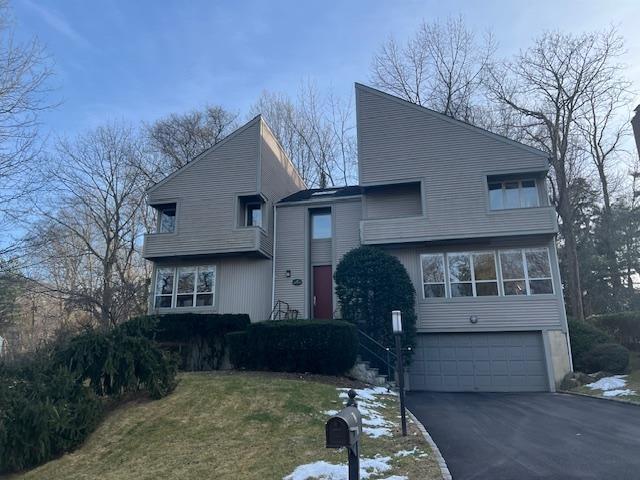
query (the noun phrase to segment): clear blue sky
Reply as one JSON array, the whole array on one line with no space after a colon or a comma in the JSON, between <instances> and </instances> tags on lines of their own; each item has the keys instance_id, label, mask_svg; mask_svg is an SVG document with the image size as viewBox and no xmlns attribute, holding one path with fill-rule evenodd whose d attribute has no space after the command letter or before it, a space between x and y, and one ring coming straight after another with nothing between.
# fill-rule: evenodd
<instances>
[{"instance_id":1,"label":"clear blue sky","mask_svg":"<svg viewBox=\"0 0 640 480\"><path fill-rule=\"evenodd\" d=\"M468 24L479 32L490 29L498 40L502 56L516 52L546 28L577 32L616 25L627 40L629 76L640 91L640 0L592 1L403 1L360 0L356 1L266 1L70 0L12 0L18 37L36 35L46 46L55 63L56 75L52 83L62 104L44 117L44 128L55 135L71 134L113 119L123 119L130 122L150 121L171 112L180 112L208 104L220 104L243 115L264 89L294 93L302 78L313 80L321 89L332 88L340 95L352 92L354 81L368 82L371 56L390 34L401 40L412 34L422 19L430 20L462 14Z\"/></svg>"}]
</instances>

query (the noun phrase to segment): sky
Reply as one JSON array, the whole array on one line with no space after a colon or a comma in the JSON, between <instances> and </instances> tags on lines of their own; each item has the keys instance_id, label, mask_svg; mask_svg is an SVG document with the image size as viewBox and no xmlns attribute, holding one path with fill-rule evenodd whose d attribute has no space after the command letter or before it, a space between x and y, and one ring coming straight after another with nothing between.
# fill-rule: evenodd
<instances>
[{"instance_id":1,"label":"sky","mask_svg":"<svg viewBox=\"0 0 640 480\"><path fill-rule=\"evenodd\" d=\"M554 0L518 1L389 1L373 0L271 1L73 0L11 0L16 36L20 39L36 37L43 43L54 65L55 76L50 81L52 100L61 103L42 117L44 131L55 136L70 136L113 120L123 120L130 123L149 122L173 112L183 112L210 104L221 105L245 118L248 110L264 90L294 94L302 81L313 81L321 91L332 90L340 96L352 95L354 82L370 83L369 68L372 56L390 35L401 41L412 35L422 20L430 21L460 15L479 34L490 29L499 44L498 56L510 56L525 48L545 30L557 29L576 33L615 26L626 39L627 54L623 60L629 67L627 75L640 92L640 0L580 1ZM640 103L639 95L633 105Z\"/></svg>"}]
</instances>

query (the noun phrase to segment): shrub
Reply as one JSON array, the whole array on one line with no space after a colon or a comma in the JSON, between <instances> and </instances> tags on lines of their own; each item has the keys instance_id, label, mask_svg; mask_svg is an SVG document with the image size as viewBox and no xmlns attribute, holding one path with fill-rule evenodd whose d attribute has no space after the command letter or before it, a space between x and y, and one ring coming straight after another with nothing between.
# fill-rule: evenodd
<instances>
[{"instance_id":1,"label":"shrub","mask_svg":"<svg viewBox=\"0 0 640 480\"><path fill-rule=\"evenodd\" d=\"M587 373L591 373L601 371L617 374L625 373L629 364L629 350L617 343L603 343L595 346L584 359L585 363L585 369Z\"/></svg>"},{"instance_id":2,"label":"shrub","mask_svg":"<svg viewBox=\"0 0 640 480\"><path fill-rule=\"evenodd\" d=\"M232 332L226 335L226 341L229 352L229 359L232 365L236 368L248 368L250 361L250 355L248 354L247 341L248 334L244 331Z\"/></svg>"},{"instance_id":3,"label":"shrub","mask_svg":"<svg viewBox=\"0 0 640 480\"><path fill-rule=\"evenodd\" d=\"M622 312L592 316L589 320L624 346L631 350L640 351L640 311L630 311L628 312Z\"/></svg>"},{"instance_id":4,"label":"shrub","mask_svg":"<svg viewBox=\"0 0 640 480\"><path fill-rule=\"evenodd\" d=\"M357 354L358 340L356 327L348 322L333 320L285 320L283 321L269 321L252 324L248 327L245 338L241 335L229 336L232 347L230 355L234 366L263 370L293 372L305 372L334 375L347 371L354 365ZM238 348L244 348L244 353L238 352Z\"/></svg>"},{"instance_id":5,"label":"shrub","mask_svg":"<svg viewBox=\"0 0 640 480\"><path fill-rule=\"evenodd\" d=\"M148 336L152 336L166 348L177 353L180 357L180 367L184 370L202 370L219 369L222 363L226 348L225 334L232 332L244 330L250 323L250 317L245 314L211 314L181 313L156 316L143 316L135 318L123 324L123 328L130 330L139 331Z\"/></svg>"},{"instance_id":6,"label":"shrub","mask_svg":"<svg viewBox=\"0 0 640 480\"><path fill-rule=\"evenodd\" d=\"M597 345L611 342L613 340L606 333L598 329L592 325L583 321L569 319L568 322L570 337L570 341L574 366L574 370L586 372L587 368L586 359L590 351Z\"/></svg>"},{"instance_id":7,"label":"shrub","mask_svg":"<svg viewBox=\"0 0 640 480\"><path fill-rule=\"evenodd\" d=\"M401 309L403 322L403 342L405 346L414 346L416 330L415 297L415 290L407 271L397 258L377 248L364 246L352 250L346 254L338 265L335 272L336 291L339 301L341 312L344 319L354 323L366 333L384 345L392 345L394 341L392 332L391 311Z\"/></svg>"}]
</instances>

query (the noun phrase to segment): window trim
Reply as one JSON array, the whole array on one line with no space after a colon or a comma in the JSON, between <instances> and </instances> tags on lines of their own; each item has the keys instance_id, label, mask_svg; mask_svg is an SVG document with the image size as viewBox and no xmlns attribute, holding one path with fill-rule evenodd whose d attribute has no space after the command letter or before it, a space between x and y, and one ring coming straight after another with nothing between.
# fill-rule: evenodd
<instances>
[{"instance_id":1,"label":"window trim","mask_svg":"<svg viewBox=\"0 0 640 480\"><path fill-rule=\"evenodd\" d=\"M531 208L538 208L543 206L540 197L540 186L537 178L533 177L525 177L509 179L496 180L492 180L488 177L486 177L486 187L488 206L490 212L497 212L507 210L515 210ZM523 183L528 181L533 181L536 192L536 205L527 206L523 206L523 199L522 195L523 189ZM519 206L515 207L506 207L506 183L518 182L518 198ZM491 202L491 191L489 187L492 184L501 184L502 203L503 207L501 208L493 208Z\"/></svg>"},{"instance_id":2,"label":"window trim","mask_svg":"<svg viewBox=\"0 0 640 480\"><path fill-rule=\"evenodd\" d=\"M485 250L430 252L420 253L419 257L422 292L422 300L426 301L443 300L454 301L467 298L526 297L536 297L544 295L557 295L551 260L550 247L543 247L528 247ZM504 288L504 280L502 269L501 253L513 253L517 251L520 255L524 271L524 278L512 279L506 279L506 281L524 281L526 293L522 295L506 295ZM424 289L426 284L441 284L441 282L424 282L423 256L443 256L445 270L444 274L445 292L445 297L426 297ZM451 282L449 271L449 255L462 255L470 255L471 282ZM550 273L550 277L529 277L528 266L525 254L529 251L546 251ZM494 263L496 271L496 280L475 280L475 271L474 255L492 253L494 257ZM550 280L552 289L551 293L531 294L529 280ZM477 295L476 283L493 283L497 282L497 295L481 296ZM451 284L458 284L472 283L472 296L453 296L451 292Z\"/></svg>"},{"instance_id":3,"label":"window trim","mask_svg":"<svg viewBox=\"0 0 640 480\"><path fill-rule=\"evenodd\" d=\"M252 227L263 228L264 213L263 210L263 204L259 202L247 202L244 208L245 212L244 227ZM249 213L253 211L252 207L259 207L257 208L260 212L260 225L252 224L253 220ZM250 222L250 217L251 219L251 225Z\"/></svg>"},{"instance_id":4,"label":"window trim","mask_svg":"<svg viewBox=\"0 0 640 480\"><path fill-rule=\"evenodd\" d=\"M217 265L213 264L205 264L201 265L185 265L166 267L156 267L153 302L153 308L165 310L172 309L196 309L215 308L216 306L217 270ZM192 269L195 271L194 288L192 293L178 293L178 277L180 269ZM171 270L173 273L172 294L157 294L157 281L160 270ZM207 268L214 272L212 286L212 290L207 292L198 292L198 285L200 270ZM212 301L211 305L197 306L197 295L212 294ZM192 304L189 306L177 306L177 300L178 295L192 295ZM156 298L161 296L171 297L171 307L156 307Z\"/></svg>"},{"instance_id":5,"label":"window trim","mask_svg":"<svg viewBox=\"0 0 640 480\"><path fill-rule=\"evenodd\" d=\"M155 229L152 233L156 235L175 235L178 230L178 226L177 222L179 213L179 202L177 201L168 200L168 201L159 202L149 206L157 212L157 216L155 224ZM171 204L175 205L175 214L174 227L173 231L169 232L163 232L160 230L161 226L162 215L162 211L159 207L166 205L171 205Z\"/></svg>"}]
</instances>

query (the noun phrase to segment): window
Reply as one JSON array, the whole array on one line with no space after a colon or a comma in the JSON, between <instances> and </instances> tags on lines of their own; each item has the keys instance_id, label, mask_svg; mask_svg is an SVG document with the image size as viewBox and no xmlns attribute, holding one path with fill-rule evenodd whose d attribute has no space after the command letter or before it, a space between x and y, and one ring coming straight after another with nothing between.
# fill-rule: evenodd
<instances>
[{"instance_id":1,"label":"window","mask_svg":"<svg viewBox=\"0 0 640 480\"><path fill-rule=\"evenodd\" d=\"M170 308L174 306L178 308L212 306L214 302L216 271L216 266L190 266L174 268L158 268L156 282L155 308Z\"/></svg>"},{"instance_id":2,"label":"window","mask_svg":"<svg viewBox=\"0 0 640 480\"><path fill-rule=\"evenodd\" d=\"M255 226L262 227L262 211L261 204L248 204L246 208L246 226Z\"/></svg>"},{"instance_id":3,"label":"window","mask_svg":"<svg viewBox=\"0 0 640 480\"><path fill-rule=\"evenodd\" d=\"M420 257L424 298L442 298L525 295L554 294L548 248L531 248L525 249L472 252L454 252L443 254L424 254ZM501 282L503 289L498 289ZM500 269L496 260L499 259Z\"/></svg>"},{"instance_id":4,"label":"window","mask_svg":"<svg viewBox=\"0 0 640 480\"><path fill-rule=\"evenodd\" d=\"M158 233L172 233L175 231L176 213L176 204L165 204L157 207L159 217L158 222Z\"/></svg>"},{"instance_id":5,"label":"window","mask_svg":"<svg viewBox=\"0 0 640 480\"><path fill-rule=\"evenodd\" d=\"M311 221L312 239L326 239L331 238L332 234L331 215L331 211L323 209L324 210L311 211Z\"/></svg>"},{"instance_id":6,"label":"window","mask_svg":"<svg viewBox=\"0 0 640 480\"><path fill-rule=\"evenodd\" d=\"M553 294L553 283L551 273L548 249L544 248L538 249L530 249L507 251L500 252L500 259L504 292L505 295L524 295Z\"/></svg>"},{"instance_id":7,"label":"window","mask_svg":"<svg viewBox=\"0 0 640 480\"><path fill-rule=\"evenodd\" d=\"M445 297L446 290L445 281L444 256L443 254L426 254L421 256L421 260L423 284L424 298L439 297Z\"/></svg>"},{"instance_id":8,"label":"window","mask_svg":"<svg viewBox=\"0 0 640 480\"><path fill-rule=\"evenodd\" d=\"M172 305L172 300L174 285L174 268L159 268L157 271L155 291L155 308L170 308Z\"/></svg>"},{"instance_id":9,"label":"window","mask_svg":"<svg viewBox=\"0 0 640 480\"><path fill-rule=\"evenodd\" d=\"M527 180L517 180L488 182L489 200L491 210L495 210L519 208L535 207L539 206L538 191L535 178Z\"/></svg>"}]
</instances>

